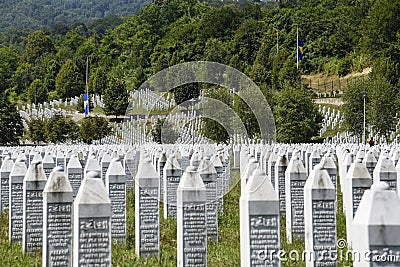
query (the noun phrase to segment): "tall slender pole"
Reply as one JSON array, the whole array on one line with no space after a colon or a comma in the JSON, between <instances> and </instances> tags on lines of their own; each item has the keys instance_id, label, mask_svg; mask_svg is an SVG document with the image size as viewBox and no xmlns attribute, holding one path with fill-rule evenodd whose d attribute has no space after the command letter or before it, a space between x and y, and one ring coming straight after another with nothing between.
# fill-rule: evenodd
<instances>
[{"instance_id":1,"label":"tall slender pole","mask_svg":"<svg viewBox=\"0 0 400 267\"><path fill-rule=\"evenodd\" d=\"M89 112L89 107L90 107L89 103L90 103L88 91L88 73L89 65L88 56L86 56L86 65L85 80L85 84L87 97L88 105L88 110Z\"/></svg>"},{"instance_id":2,"label":"tall slender pole","mask_svg":"<svg viewBox=\"0 0 400 267\"><path fill-rule=\"evenodd\" d=\"M297 42L296 51L296 64L298 70L299 68L299 50L298 52L299 46L299 37L298 26L297 24L296 34L297 32L296 44Z\"/></svg>"}]
</instances>

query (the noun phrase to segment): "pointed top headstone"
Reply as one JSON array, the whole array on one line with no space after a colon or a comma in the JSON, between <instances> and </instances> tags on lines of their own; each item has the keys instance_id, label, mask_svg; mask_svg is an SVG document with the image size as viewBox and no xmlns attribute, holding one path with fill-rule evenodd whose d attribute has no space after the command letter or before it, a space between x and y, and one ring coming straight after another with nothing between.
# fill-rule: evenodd
<instances>
[{"instance_id":1,"label":"pointed top headstone","mask_svg":"<svg viewBox=\"0 0 400 267\"><path fill-rule=\"evenodd\" d=\"M14 163L9 156L6 156L3 160L3 161L0 168L0 172L11 172L11 171L13 167Z\"/></svg>"},{"instance_id":2,"label":"pointed top headstone","mask_svg":"<svg viewBox=\"0 0 400 267\"><path fill-rule=\"evenodd\" d=\"M126 175L125 171L120 161L119 162L119 158L113 158L111 161L107 171L107 174L118 175Z\"/></svg>"},{"instance_id":3,"label":"pointed top headstone","mask_svg":"<svg viewBox=\"0 0 400 267\"><path fill-rule=\"evenodd\" d=\"M111 203L108 196L106 189L100 178L100 174L94 171L90 171L86 174L86 178L83 179L81 186L76 196L75 203L80 204L92 204L107 203L105 204Z\"/></svg>"},{"instance_id":4,"label":"pointed top headstone","mask_svg":"<svg viewBox=\"0 0 400 267\"><path fill-rule=\"evenodd\" d=\"M73 191L67 176L61 167L55 167L51 173L44 189L44 192L54 193L71 192Z\"/></svg>"},{"instance_id":5,"label":"pointed top headstone","mask_svg":"<svg viewBox=\"0 0 400 267\"><path fill-rule=\"evenodd\" d=\"M155 170L155 169L151 163L151 160L147 157L143 157L141 162L140 162L136 176L136 177L145 178L158 178L159 176Z\"/></svg>"}]
</instances>

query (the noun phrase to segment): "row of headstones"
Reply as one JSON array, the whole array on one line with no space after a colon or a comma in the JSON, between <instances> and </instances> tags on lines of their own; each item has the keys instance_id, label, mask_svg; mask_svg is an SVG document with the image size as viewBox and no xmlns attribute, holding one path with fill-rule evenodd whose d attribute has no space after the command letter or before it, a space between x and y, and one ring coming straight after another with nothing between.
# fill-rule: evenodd
<instances>
[{"instance_id":1,"label":"row of headstones","mask_svg":"<svg viewBox=\"0 0 400 267\"><path fill-rule=\"evenodd\" d=\"M21 106L21 110L23 111L27 110L29 114L30 112L38 107L38 110L43 110L48 109L51 107L52 111L55 107L61 108L62 103L64 107L73 106L74 106L78 104L79 99L78 95L73 97L72 96L68 102L68 99L62 100L63 99L56 100L52 100L48 103L46 102L37 104L37 105L34 103ZM102 96L92 94L91 96L91 100L94 105L94 107L98 106L103 107L102 100Z\"/></svg>"},{"instance_id":2,"label":"row of headstones","mask_svg":"<svg viewBox=\"0 0 400 267\"><path fill-rule=\"evenodd\" d=\"M299 150L291 155L289 163L284 152L275 167L275 181L280 181L274 185L271 180L271 176L267 175L255 158L242 156L243 161L248 162L240 167L245 169L241 173L242 188L242 194L240 202L241 211L241 252L242 266L280 266L280 236L279 221L280 215L286 215L286 228L287 242L291 243L294 237L305 240L306 266L337 266L336 229L337 198L336 185L336 176L329 173L332 169L324 167L327 161L333 165L334 160L330 156L322 158L320 163L313 166L307 179L307 172L300 158L301 154ZM390 234L400 227L400 216L392 216L398 209L400 200L395 191L389 191L389 184L379 181L366 183L365 178L361 178L362 172L367 175L366 167L360 169L361 162L354 162L345 176L353 185L342 187L354 192L350 200L345 197L344 203L348 203L349 210L346 215L348 242L353 248L353 252L368 256L354 261L354 266L369 266L370 262L389 252L398 257L398 248L400 244L397 233ZM281 199L284 191L285 197Z\"/></svg>"},{"instance_id":3,"label":"row of headstones","mask_svg":"<svg viewBox=\"0 0 400 267\"><path fill-rule=\"evenodd\" d=\"M118 139L112 138L108 136L103 139L102 138L102 142L107 143L111 140L111 141L115 141L119 143L132 144L144 144L150 142L150 138L146 133L146 126L139 123L135 121L136 122L126 122L118 124L114 124L115 134Z\"/></svg>"},{"instance_id":4,"label":"row of headstones","mask_svg":"<svg viewBox=\"0 0 400 267\"><path fill-rule=\"evenodd\" d=\"M166 215L169 214L177 216L177 209L179 209L179 205L176 194L176 190L177 184L180 184L179 180L184 180L184 178L180 179L179 175L179 164L174 155L169 156L166 162L164 168L160 167L165 159L165 153L158 153L154 149L150 155L154 162L159 162L157 163L159 173L150 170L154 169L148 156L142 156L143 163L141 163L136 176L136 181L139 186L136 189L136 221L140 217L139 221L137 223L138 228L136 229L138 238L136 242L137 250L138 254L149 255L154 255L154 251L150 248L155 245L155 240L154 235L157 231L153 227L158 227L158 221L154 221L155 213L151 215L158 202L159 197L153 194L159 194L158 189L156 190L151 186L151 181L157 181L156 188L161 188L160 183L165 185L164 188L167 189L164 195ZM207 185L207 210L212 208L214 212L209 212L208 216L207 227L214 230L209 230L209 237L217 241L218 223L216 208L222 199L222 192L219 191L219 188L223 188L224 192L228 189L224 187L230 182L225 178L221 179L219 178L229 176L229 168L221 163L220 157L216 156L213 160L213 165L206 157L200 160L200 153L194 153L191 159L192 169L195 170L195 174L203 178L204 181ZM13 166L10 172L10 188L23 189L25 184L15 187L11 181L14 181L18 173L18 168L21 169L26 168L26 164L22 161L18 160L12 165L13 161L7 157L3 162L2 166L2 170L7 169L7 166ZM84 248L87 246L88 249L80 249L73 253L90 253L82 257L89 259L95 255L99 257L96 263L107 262L108 260L99 255L107 256L110 253L99 253L94 247L98 246L104 248L106 243L102 243L98 245L83 244L82 244L77 247ZM40 172L41 181L45 182L46 177L40 161L34 159L31 164L31 167L35 165L35 171L29 171L24 176L20 173L19 178L24 177L25 180L38 180L38 178L27 178L27 176L31 177L35 172L36 176ZM93 200L85 193L83 195L81 200L79 197L80 191L87 192L87 189L82 189L85 185L86 175L76 197L82 203L93 204L90 208L92 211L96 209L94 205L95 200L99 198L99 196ZM113 192L111 188L123 190L123 183L108 187L110 189L109 196L111 199L111 203L113 203L113 197L122 200L124 195L123 192ZM49 253L54 256L51 260L59 260L63 262L67 259L66 255L59 253L70 251L64 248L58 248L58 252ZM33 231L30 227L27 232L32 233L31 240L27 246L28 247L34 247L33 240L39 241L38 232ZM10 218L18 219L20 217L13 212L18 212L18 204L15 209L12 208L16 205L12 204L10 207ZM106 222L106 218L100 218L101 222L92 217L90 222L94 223L96 229L96 223L102 224L98 227L105 227ZM85 236L89 238L95 238L90 240L98 240L93 235L83 233L80 229L79 236L75 239L84 242L81 237ZM55 231L57 225L60 225L55 220L57 216L53 214L51 218L53 218L52 223L52 230ZM38 200L42 195L39 191L28 195L37 197L34 201L37 205ZM114 230L118 232L120 230L113 226L113 217L111 217L111 233L113 237ZM57 174L56 176L63 176L63 180L69 181L69 174ZM93 192L101 192L101 189L95 188L92 180L91 184ZM68 243L63 237L62 241L57 241L57 246L61 246L60 242L64 245ZM73 188L69 185L71 196L67 199L74 199ZM18 222L10 221L10 229L13 229L13 226L18 225ZM12 234L9 235L12 237L18 235L16 230L10 230ZM189 165L188 161L187 163L183 156L181 160L182 165ZM38 226L40 224L30 221L25 225L34 225ZM52 233L52 237L60 238L61 234ZM63 172L60 167L59 169L55 169L55 172L59 173ZM64 214L58 217L65 219L69 217ZM53 205L51 209L58 211L61 208L57 208ZM64 204L63 208L66 211L71 211ZM63 222L60 222L61 226L63 225L67 227L67 223ZM100 176L98 177L91 177L101 181ZM65 228L62 228L61 232L65 234ZM85 173L89 171L90 168L86 168ZM116 209L121 211L121 205ZM88 227L92 227L89 220ZM159 248L159 234L157 243ZM224 162L229 162L229 159L225 159ZM94 263L93 261L89 260L89 263ZM84 205L84 209L89 208ZM114 207L112 213L114 217ZM82 229L83 222L80 223ZM82 260L83 263L88 261ZM179 157L179 153L175 155ZM157 161L157 153L159 157ZM160 178L164 176L164 180ZM59 186L59 182L55 183ZM14 194L10 192L10 196ZM56 201L60 201L59 197ZM36 248L40 248L38 244ZM159 174L164 172L164 175ZM110 184L106 183L107 187ZM199 165L197 168L193 167ZM196 242L192 240L191 243ZM146 178L152 178L149 180ZM173 194L175 191L175 197ZM79 204L73 204L76 206ZM111 170L109 169L107 173ZM159 210L157 210L158 215Z\"/></svg>"},{"instance_id":5,"label":"row of headstones","mask_svg":"<svg viewBox=\"0 0 400 267\"><path fill-rule=\"evenodd\" d=\"M205 137L201 134L200 130L202 126L202 121L200 117L196 117L195 111L193 111L192 115L187 115L182 112L182 116L168 116L167 119L168 122L172 122L174 129L179 131L179 140L176 142L183 144L203 144L208 143ZM134 144L142 144L150 142L151 138L148 134L149 132L147 129L148 125L140 122L147 121L142 119L137 121L126 121L122 123L118 124L114 124L115 133L120 139L119 143ZM105 143L119 141L112 138L106 137L101 141ZM149 119L153 127L157 122L154 116ZM169 118L179 118L170 120Z\"/></svg>"},{"instance_id":6,"label":"row of headstones","mask_svg":"<svg viewBox=\"0 0 400 267\"><path fill-rule=\"evenodd\" d=\"M70 229L72 217L71 210L72 201L83 203L80 214L85 214L79 221L75 221L80 235L75 237L80 243L74 247L87 249L74 249L80 263L103 263L109 265L111 252L107 252L105 239L109 228L111 237L118 242L125 242L126 234L126 222L125 215L126 203L125 194L127 186L126 179L130 170L135 171L135 163L133 155L126 154L124 160L126 170L120 162L120 156L109 162L110 157L105 151L102 157L101 166L95 156L90 156L86 161L86 165L83 171L77 156L73 156L67 160L59 150L55 161L62 166L55 169L56 176L64 181L68 181L68 192L57 192L62 194L49 198L56 203L50 203L48 213L53 212L49 217L40 217L40 199L43 194L41 190L46 182L46 172L49 177L49 184L51 175L48 171L55 166L51 153L47 152L42 165L40 154L33 150L26 158L25 153L20 153L15 162L7 155L3 160L0 172L1 180L2 209L10 209L10 243L22 241L24 252L28 252L41 249L43 236L43 249L54 248L54 251L44 251L43 264L63 266L71 260L71 235L66 230ZM85 184L86 176L94 178L106 186L103 191L107 190L107 197L111 203L112 215L110 219L104 217L106 213L97 211L105 205L96 203L99 199L100 188L95 188L93 181ZM43 233L48 233L49 236L40 235L40 228L43 223L39 218L47 218L48 232L45 227ZM81 189L86 186L92 189L92 196L87 195L88 188ZM91 242L98 242L98 249L93 249ZM68 172L60 174L66 163ZM97 229L102 229L106 231L99 236ZM63 183L56 181L54 185L60 187ZM34 189L27 181L32 181L35 187ZM105 179L98 174L105 172ZM31 163L31 167L27 168L28 159ZM96 214L91 218L85 218L91 214ZM88 229L82 229L84 223ZM28 168L35 166L33 171ZM5 197L8 190L9 198ZM99 219L95 216L104 216ZM79 198L80 191L83 196Z\"/></svg>"},{"instance_id":7,"label":"row of headstones","mask_svg":"<svg viewBox=\"0 0 400 267\"><path fill-rule=\"evenodd\" d=\"M130 170L136 170L132 167L132 163L136 162L134 156L135 147L126 147L127 151L126 153L124 147L119 146L112 148L104 145L102 146L82 146L58 147L25 148L25 151L17 147L13 149L9 147L1 153L3 159L7 156L9 156L12 163L18 160L24 161L27 168L33 159L34 160L42 161L44 170L47 176L55 166L59 166L69 174L69 178L74 188L74 195L76 195L83 172L84 173L91 170L99 172L104 180L105 174L110 163L113 158L119 158L122 162L128 176L128 188L133 188L133 175ZM4 173L1 177L5 179L8 178L10 169L6 170L1 169Z\"/></svg>"},{"instance_id":8,"label":"row of headstones","mask_svg":"<svg viewBox=\"0 0 400 267\"><path fill-rule=\"evenodd\" d=\"M206 151L194 151L192 155L183 152L179 163L178 161L180 152L174 153L167 157L165 152L155 149L141 156L141 162L136 176L135 199L135 221L140 227L136 228L136 253L141 256L160 256L159 243L151 243L152 240L159 240L159 209L157 200L160 194L164 196L164 217L169 218L169 214L177 220L177 266L207 266L207 240L218 241L218 211L223 213L223 194L228 191L230 175L229 162L229 156L226 151L219 150L219 154L209 158ZM143 199L148 204L141 205ZM151 168L155 162L157 168ZM182 173L182 168L187 171ZM161 183L165 186L160 188ZM161 166L165 163L164 168Z\"/></svg>"},{"instance_id":9,"label":"row of headstones","mask_svg":"<svg viewBox=\"0 0 400 267\"><path fill-rule=\"evenodd\" d=\"M130 94L131 98L135 100L137 109L138 108L143 108L148 111L153 110L165 110L170 108L176 105L174 99L172 99L169 93L167 99L166 99L161 95L156 94L152 91L147 88L143 90L136 90L135 92L131 92Z\"/></svg>"},{"instance_id":10,"label":"row of headstones","mask_svg":"<svg viewBox=\"0 0 400 267\"><path fill-rule=\"evenodd\" d=\"M28 113L23 110L20 110L19 113L21 117L25 120L29 122L33 119L44 119L44 118L48 119L52 117L56 114L60 114L65 117L66 115L66 110L60 109L62 108L56 109L52 108L50 109L47 108L43 109L33 109Z\"/></svg>"},{"instance_id":11,"label":"row of headstones","mask_svg":"<svg viewBox=\"0 0 400 267\"><path fill-rule=\"evenodd\" d=\"M320 163L313 166L310 159L311 170L307 180L307 171L302 162L300 150L291 155L289 163L284 152L275 166L275 186L273 182L273 176L267 174L253 155L244 149L249 157L243 154L241 158L246 164L241 165L242 194L241 201L241 231L244 236L241 240L242 266L279 266L279 215L286 215L286 227L287 241L291 244L293 237L305 239L307 262L307 266L337 266L336 235L336 223L335 219L337 211L336 178L331 171L336 168L326 168L327 161L334 167L334 161L332 157L323 157ZM390 191L390 184L382 182L385 170L379 167L374 169L375 176L380 178L374 179L374 184L371 189L372 181L365 166L358 160L352 164L347 172L341 176L342 187L346 209L346 224L348 245L353 247L355 253L370 252L367 257L358 260L353 266L363 266L381 255L389 252L399 258L398 249L400 243L399 234L391 235L388 226L400 228L400 216L389 217L396 211L400 202L399 198L395 191ZM376 207L381 207L375 216L371 216ZM339 160L339 172L343 171L341 165ZM357 212L359 206L361 211Z\"/></svg>"},{"instance_id":12,"label":"row of headstones","mask_svg":"<svg viewBox=\"0 0 400 267\"><path fill-rule=\"evenodd\" d=\"M323 121L321 126L320 135L321 136L326 132L329 126L333 129L338 125L340 129L343 123L344 119L339 110L336 113L334 108L333 110L332 108L332 112L329 106L326 110L326 106L323 106L319 105L318 111L322 114L323 118Z\"/></svg>"},{"instance_id":13,"label":"row of headstones","mask_svg":"<svg viewBox=\"0 0 400 267\"><path fill-rule=\"evenodd\" d=\"M98 172L90 171L86 172L77 192L76 196L66 173L59 167L54 168L47 179L42 162L34 159L27 169L24 161L18 159L14 164L7 156L2 163L2 171L12 165L9 178L9 206L2 205L2 208L9 210L9 240L11 244L21 241L24 254L43 249L43 266L73 266L80 266L86 264L111 264L111 240L118 242L125 242L126 234L126 175L119 158L112 161L106 175L105 186Z\"/></svg>"}]
</instances>

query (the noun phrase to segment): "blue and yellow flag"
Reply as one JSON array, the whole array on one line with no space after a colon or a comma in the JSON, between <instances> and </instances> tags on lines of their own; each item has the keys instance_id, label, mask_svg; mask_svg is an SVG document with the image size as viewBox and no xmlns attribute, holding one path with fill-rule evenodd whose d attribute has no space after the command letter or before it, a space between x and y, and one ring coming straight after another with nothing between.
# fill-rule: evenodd
<instances>
[{"instance_id":1,"label":"blue and yellow flag","mask_svg":"<svg viewBox=\"0 0 400 267\"><path fill-rule=\"evenodd\" d=\"M303 54L303 42L302 40L298 40L298 50L297 48L298 56L298 60L302 60Z\"/></svg>"},{"instance_id":2,"label":"blue and yellow flag","mask_svg":"<svg viewBox=\"0 0 400 267\"><path fill-rule=\"evenodd\" d=\"M88 94L84 94L84 110L85 116L88 116L89 114L89 98Z\"/></svg>"}]
</instances>

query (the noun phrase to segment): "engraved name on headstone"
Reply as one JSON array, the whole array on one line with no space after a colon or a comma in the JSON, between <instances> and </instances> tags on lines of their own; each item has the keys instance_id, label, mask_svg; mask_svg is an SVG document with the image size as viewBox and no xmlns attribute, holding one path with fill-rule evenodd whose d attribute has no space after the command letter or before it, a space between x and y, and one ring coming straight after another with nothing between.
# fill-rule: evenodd
<instances>
[{"instance_id":1,"label":"engraved name on headstone","mask_svg":"<svg viewBox=\"0 0 400 267\"><path fill-rule=\"evenodd\" d=\"M159 176L152 165L150 159L145 154L141 156L142 160L140 162L135 179L136 183L135 188L135 248L137 256L146 257L159 256L160 250L159 199Z\"/></svg>"},{"instance_id":2,"label":"engraved name on headstone","mask_svg":"<svg viewBox=\"0 0 400 267\"><path fill-rule=\"evenodd\" d=\"M106 189L101 179L100 172L89 171L83 180L74 202L73 213L73 266L111 266L111 257L112 253L111 240L111 202L108 197Z\"/></svg>"},{"instance_id":3,"label":"engraved name on headstone","mask_svg":"<svg viewBox=\"0 0 400 267\"><path fill-rule=\"evenodd\" d=\"M43 190L47 181L46 175L42 167L42 162L33 159L27 171L23 181L23 227L22 248L24 253L42 250L43 226Z\"/></svg>"},{"instance_id":4,"label":"engraved name on headstone","mask_svg":"<svg viewBox=\"0 0 400 267\"><path fill-rule=\"evenodd\" d=\"M9 206L9 190L10 186L9 181L9 177L14 164L13 162L8 155L3 159L2 164L0 170L0 203L1 209L0 207L0 212L3 212L4 210L8 210Z\"/></svg>"},{"instance_id":5,"label":"engraved name on headstone","mask_svg":"<svg viewBox=\"0 0 400 267\"><path fill-rule=\"evenodd\" d=\"M83 172L81 164L76 155L72 155L68 163L66 172L69 181L73 190L73 198L75 199L83 178Z\"/></svg>"},{"instance_id":6,"label":"engraved name on headstone","mask_svg":"<svg viewBox=\"0 0 400 267\"><path fill-rule=\"evenodd\" d=\"M299 157L299 155L296 151L292 156L285 173L286 185L286 234L288 243L292 243L293 237L304 239L304 186L306 182L307 178L307 173L305 168L302 162Z\"/></svg>"},{"instance_id":7,"label":"engraved name on headstone","mask_svg":"<svg viewBox=\"0 0 400 267\"><path fill-rule=\"evenodd\" d=\"M201 177L206 188L206 197L207 201L206 205L207 213L207 237L215 242L219 241L218 240L218 221L217 198L217 173L213 165L208 157L204 157L200 163L198 170Z\"/></svg>"},{"instance_id":8,"label":"engraved name on headstone","mask_svg":"<svg viewBox=\"0 0 400 267\"><path fill-rule=\"evenodd\" d=\"M399 266L400 244L400 214L398 211L400 204L399 198L395 191L391 190L386 182L377 182L372 185L370 190L366 190L359 205L358 209L355 215L351 229L353 241L352 245L353 251L359 252L362 256L353 262L354 267L385 266Z\"/></svg>"},{"instance_id":9,"label":"engraved name on headstone","mask_svg":"<svg viewBox=\"0 0 400 267\"><path fill-rule=\"evenodd\" d=\"M195 267L207 267L207 235L206 200L206 188L200 176L196 171L197 167L189 166L187 168L182 176L177 192L177 266L180 267L188 266Z\"/></svg>"},{"instance_id":10,"label":"engraved name on headstone","mask_svg":"<svg viewBox=\"0 0 400 267\"><path fill-rule=\"evenodd\" d=\"M164 210L164 218L166 219L169 217L176 218L176 194L182 173L181 168L175 155L168 156L168 158L163 170L164 196L163 194Z\"/></svg>"},{"instance_id":11,"label":"engraved name on headstone","mask_svg":"<svg viewBox=\"0 0 400 267\"><path fill-rule=\"evenodd\" d=\"M337 266L336 255L337 255L336 240L336 226L335 189L327 171L323 169L321 165L317 164L310 173L304 188L304 204L305 234L306 264L307 267L312 266Z\"/></svg>"},{"instance_id":12,"label":"engraved name on headstone","mask_svg":"<svg viewBox=\"0 0 400 267\"><path fill-rule=\"evenodd\" d=\"M114 158L111 162L105 175L107 192L111 201L112 212L111 223L111 233L113 241L121 243L125 243L126 239L126 175L123 167L121 163L118 158Z\"/></svg>"},{"instance_id":13,"label":"engraved name on headstone","mask_svg":"<svg viewBox=\"0 0 400 267\"><path fill-rule=\"evenodd\" d=\"M18 242L22 242L23 215L23 182L27 169L25 162L23 161L16 160L10 174L9 185L9 233L9 240L11 244Z\"/></svg>"},{"instance_id":14,"label":"engraved name on headstone","mask_svg":"<svg viewBox=\"0 0 400 267\"><path fill-rule=\"evenodd\" d=\"M240 239L241 267L249 266L253 267L270 266L276 267L280 266L279 252L280 248L280 235L279 212L279 201L276 193L269 178L261 168L257 168L251 176L240 198Z\"/></svg>"},{"instance_id":15,"label":"engraved name on headstone","mask_svg":"<svg viewBox=\"0 0 400 267\"><path fill-rule=\"evenodd\" d=\"M286 194L285 189L286 191L286 185L285 174L288 164L289 163L285 154L284 151L280 151L280 152L275 164L275 191L277 192L279 200L280 206L280 211L281 215L285 215L286 211Z\"/></svg>"},{"instance_id":16,"label":"engraved name on headstone","mask_svg":"<svg viewBox=\"0 0 400 267\"><path fill-rule=\"evenodd\" d=\"M43 267L58 266L72 266L72 206L73 198L72 194L73 190L68 180L67 176L60 167L56 167L50 174L43 192L43 246L42 265Z\"/></svg>"}]
</instances>

